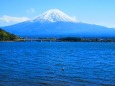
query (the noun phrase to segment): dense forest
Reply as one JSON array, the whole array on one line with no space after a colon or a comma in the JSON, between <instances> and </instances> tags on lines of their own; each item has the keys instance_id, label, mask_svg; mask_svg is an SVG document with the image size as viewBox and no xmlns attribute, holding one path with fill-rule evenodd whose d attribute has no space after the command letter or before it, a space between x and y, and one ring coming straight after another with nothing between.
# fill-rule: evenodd
<instances>
[{"instance_id":1,"label":"dense forest","mask_svg":"<svg viewBox=\"0 0 115 86\"><path fill-rule=\"evenodd\" d=\"M19 38L19 37L15 35L5 31L4 30L0 28L0 41L14 41L14 40Z\"/></svg>"}]
</instances>

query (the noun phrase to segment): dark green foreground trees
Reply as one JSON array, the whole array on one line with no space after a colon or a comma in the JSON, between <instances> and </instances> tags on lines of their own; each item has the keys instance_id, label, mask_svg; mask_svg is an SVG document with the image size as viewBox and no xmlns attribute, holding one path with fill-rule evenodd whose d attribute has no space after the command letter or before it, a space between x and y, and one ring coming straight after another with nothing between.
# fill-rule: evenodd
<instances>
[{"instance_id":1,"label":"dark green foreground trees","mask_svg":"<svg viewBox=\"0 0 115 86\"><path fill-rule=\"evenodd\" d=\"M82 40L81 38L73 37L68 37L64 38L60 38L59 40L65 42L78 42Z\"/></svg>"},{"instance_id":2,"label":"dark green foreground trees","mask_svg":"<svg viewBox=\"0 0 115 86\"><path fill-rule=\"evenodd\" d=\"M0 28L0 41L13 41L19 38L19 37L13 34L11 34L8 32L7 32Z\"/></svg>"}]
</instances>

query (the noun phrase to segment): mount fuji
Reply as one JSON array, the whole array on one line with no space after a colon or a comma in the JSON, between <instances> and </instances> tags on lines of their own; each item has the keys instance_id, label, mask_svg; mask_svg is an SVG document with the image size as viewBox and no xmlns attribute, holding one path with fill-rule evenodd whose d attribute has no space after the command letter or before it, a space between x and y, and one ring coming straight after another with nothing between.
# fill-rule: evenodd
<instances>
[{"instance_id":1,"label":"mount fuji","mask_svg":"<svg viewBox=\"0 0 115 86\"><path fill-rule=\"evenodd\" d=\"M11 33L21 36L26 37L24 36L33 37L64 37L68 36L83 37L115 37L115 29L113 28L109 28L102 26L91 24L87 24L77 20L69 16L61 11L57 9L52 9L50 10L49 10L35 18L34 19L19 23L14 25L2 27L5 30Z\"/></svg>"},{"instance_id":2,"label":"mount fuji","mask_svg":"<svg viewBox=\"0 0 115 86\"><path fill-rule=\"evenodd\" d=\"M44 13L36 18L37 19L32 20L33 22L37 21L42 22L60 22L58 21L67 22L78 22L78 21L72 18L61 11L57 9L51 9L53 10L49 10Z\"/></svg>"}]
</instances>

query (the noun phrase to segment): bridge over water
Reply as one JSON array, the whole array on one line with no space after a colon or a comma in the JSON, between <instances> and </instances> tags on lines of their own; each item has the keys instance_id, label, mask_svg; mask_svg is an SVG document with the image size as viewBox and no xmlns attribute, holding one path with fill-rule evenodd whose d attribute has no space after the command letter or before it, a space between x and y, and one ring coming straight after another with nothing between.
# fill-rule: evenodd
<instances>
[{"instance_id":1,"label":"bridge over water","mask_svg":"<svg viewBox=\"0 0 115 86\"><path fill-rule=\"evenodd\" d=\"M40 38L35 38L37 39L31 38L26 38L22 39L18 39L15 41L22 41L26 42L27 41L31 42L35 41L40 42L56 42L58 40L55 38L42 38L44 39Z\"/></svg>"}]
</instances>

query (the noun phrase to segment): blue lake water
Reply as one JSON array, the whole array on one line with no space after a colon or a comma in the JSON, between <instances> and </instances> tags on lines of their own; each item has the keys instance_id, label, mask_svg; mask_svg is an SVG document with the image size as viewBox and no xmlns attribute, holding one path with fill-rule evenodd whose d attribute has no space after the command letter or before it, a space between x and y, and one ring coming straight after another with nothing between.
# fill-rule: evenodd
<instances>
[{"instance_id":1,"label":"blue lake water","mask_svg":"<svg viewBox=\"0 0 115 86\"><path fill-rule=\"evenodd\" d=\"M61 43L55 42L11 42L13 43L7 42L1 42L0 45L0 86L115 86L115 43L90 43L84 42L86 43L78 42L73 42L75 43L67 42L59 42ZM64 70L61 69L64 68Z\"/></svg>"}]
</instances>

